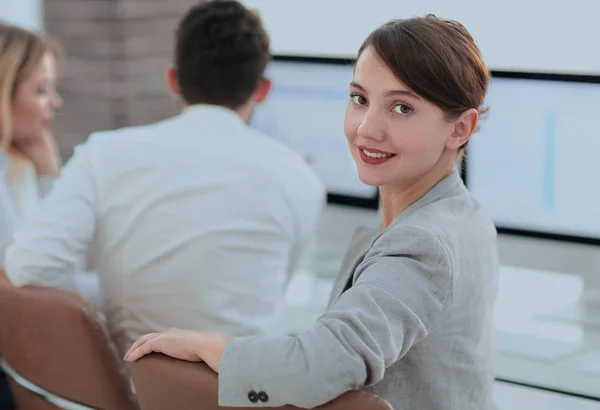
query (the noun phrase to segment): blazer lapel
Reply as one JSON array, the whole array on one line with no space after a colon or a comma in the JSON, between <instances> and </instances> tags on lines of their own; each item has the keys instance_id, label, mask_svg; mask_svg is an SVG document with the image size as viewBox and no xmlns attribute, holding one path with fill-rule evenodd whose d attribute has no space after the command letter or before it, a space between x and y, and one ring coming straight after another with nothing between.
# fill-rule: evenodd
<instances>
[{"instance_id":1,"label":"blazer lapel","mask_svg":"<svg viewBox=\"0 0 600 410\"><path fill-rule=\"evenodd\" d=\"M343 292L349 280L352 280L352 275L356 268L362 261L368 250L372 245L373 240L375 236L379 231L364 226L360 226L355 231L344 258L343 258L340 269L334 283L327 306L329 307Z\"/></svg>"},{"instance_id":2,"label":"blazer lapel","mask_svg":"<svg viewBox=\"0 0 600 410\"><path fill-rule=\"evenodd\" d=\"M353 280L352 276L357 266L363 261L364 257L376 238L383 231L381 226L375 229L361 226L356 229L352 240L342 262L340 270L336 278L328 303L327 308L341 296L349 280ZM405 210L394 220L392 224L399 223L417 210L437 200L458 184L462 182L457 170L454 170L451 175L442 180L420 199L414 203Z\"/></svg>"}]
</instances>

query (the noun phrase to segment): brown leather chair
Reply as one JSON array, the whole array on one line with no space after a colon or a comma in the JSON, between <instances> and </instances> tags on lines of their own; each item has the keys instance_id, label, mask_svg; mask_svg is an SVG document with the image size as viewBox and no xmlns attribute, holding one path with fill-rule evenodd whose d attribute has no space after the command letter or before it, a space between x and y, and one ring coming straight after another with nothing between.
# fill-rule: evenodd
<instances>
[{"instance_id":1,"label":"brown leather chair","mask_svg":"<svg viewBox=\"0 0 600 410\"><path fill-rule=\"evenodd\" d=\"M128 379L120 367L122 362L110 341L104 322L80 296L59 289L38 287L15 288L0 274L0 363L8 374L17 409L38 410L56 410L60 408L79 409L138 410L137 400L131 391Z\"/></svg>"},{"instance_id":2,"label":"brown leather chair","mask_svg":"<svg viewBox=\"0 0 600 410\"><path fill-rule=\"evenodd\" d=\"M237 410L247 409L251 407L222 407L218 405L218 375L205 364L189 362L173 359L164 355L154 353L143 357L132 364L132 375L141 410L166 410L175 409L198 410L215 410L222 409ZM393 410L390 404L382 398L371 393L360 391L350 391L339 398L318 408L324 410ZM291 410L299 408L292 406L283 406L280 410Z\"/></svg>"}]
</instances>

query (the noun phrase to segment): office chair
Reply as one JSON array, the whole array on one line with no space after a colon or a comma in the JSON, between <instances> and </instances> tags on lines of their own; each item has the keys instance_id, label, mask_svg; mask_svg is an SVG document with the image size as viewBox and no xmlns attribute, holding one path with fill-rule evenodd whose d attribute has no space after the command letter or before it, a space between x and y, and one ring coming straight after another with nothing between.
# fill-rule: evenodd
<instances>
[{"instance_id":1,"label":"office chair","mask_svg":"<svg viewBox=\"0 0 600 410\"><path fill-rule=\"evenodd\" d=\"M116 351L112 345L103 321L91 307L79 295L59 289L40 287L13 287L0 272L0 365L8 376L17 409L38 410L55 410L59 409L78 410L135 410L139 409Z\"/></svg>"},{"instance_id":2,"label":"office chair","mask_svg":"<svg viewBox=\"0 0 600 410\"><path fill-rule=\"evenodd\" d=\"M251 407L222 407L218 405L218 375L205 364L177 360L161 354L153 353L138 360L132 364L132 376L141 410L166 410L175 409L198 410L217 410L221 409L236 410L248 409ZM352 391L319 408L323 410L393 410L390 404L380 397L368 392L358 391ZM293 406L285 406L278 409L285 410L299 409Z\"/></svg>"}]
</instances>

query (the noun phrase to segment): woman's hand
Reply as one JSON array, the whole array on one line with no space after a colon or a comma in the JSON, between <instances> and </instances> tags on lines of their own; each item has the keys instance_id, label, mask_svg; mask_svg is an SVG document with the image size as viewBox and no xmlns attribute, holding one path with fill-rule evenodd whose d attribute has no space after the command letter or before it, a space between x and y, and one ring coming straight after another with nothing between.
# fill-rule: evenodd
<instances>
[{"instance_id":1,"label":"woman's hand","mask_svg":"<svg viewBox=\"0 0 600 410\"><path fill-rule=\"evenodd\" d=\"M197 362L202 361L206 362L214 371L218 372L220 368L220 362L226 347L233 338L228 336L195 332L177 329L170 329L166 332L148 334L143 336L134 343L125 356L125 360L133 362L144 356L153 352L161 353L182 360Z\"/></svg>"},{"instance_id":2,"label":"woman's hand","mask_svg":"<svg viewBox=\"0 0 600 410\"><path fill-rule=\"evenodd\" d=\"M13 147L19 151L34 164L38 175L52 177L56 177L60 174L61 160L58 151L57 145L54 139L51 135L46 135L41 138L23 143L17 144Z\"/></svg>"}]
</instances>

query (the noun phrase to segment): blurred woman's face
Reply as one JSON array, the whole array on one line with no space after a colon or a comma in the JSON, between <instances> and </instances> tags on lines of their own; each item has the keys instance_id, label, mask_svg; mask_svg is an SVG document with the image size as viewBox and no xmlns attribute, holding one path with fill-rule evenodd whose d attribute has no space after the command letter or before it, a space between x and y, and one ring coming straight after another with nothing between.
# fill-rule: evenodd
<instances>
[{"instance_id":1,"label":"blurred woman's face","mask_svg":"<svg viewBox=\"0 0 600 410\"><path fill-rule=\"evenodd\" d=\"M52 128L56 111L62 106L62 100L56 91L57 65L56 58L52 53L47 52L36 69L22 82L17 87L12 103L12 127L13 131L12 140L13 144L26 144L52 135Z\"/></svg>"}]
</instances>

